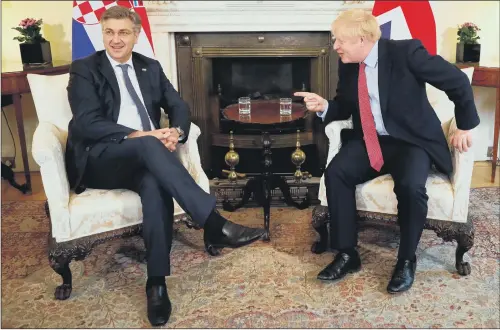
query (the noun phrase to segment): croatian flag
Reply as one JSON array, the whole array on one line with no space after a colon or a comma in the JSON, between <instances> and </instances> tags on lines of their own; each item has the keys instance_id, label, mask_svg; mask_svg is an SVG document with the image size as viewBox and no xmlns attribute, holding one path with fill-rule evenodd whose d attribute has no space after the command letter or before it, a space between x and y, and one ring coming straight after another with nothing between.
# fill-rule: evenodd
<instances>
[{"instance_id":1,"label":"croatian flag","mask_svg":"<svg viewBox=\"0 0 500 330\"><path fill-rule=\"evenodd\" d=\"M382 38L399 40L404 39L419 39L427 50L432 55L436 55L437 51L436 33L436 29L434 17L429 1L375 1L372 13L378 20L382 33Z\"/></svg>"},{"instance_id":2,"label":"croatian flag","mask_svg":"<svg viewBox=\"0 0 500 330\"><path fill-rule=\"evenodd\" d=\"M73 1L72 43L72 61L92 54L96 51L104 49L101 26L99 22L102 15L108 8L118 5L132 9L141 16L142 28L137 43L133 50L154 59L154 50L150 27L147 15L146 9L143 5L143 1Z\"/></svg>"}]
</instances>

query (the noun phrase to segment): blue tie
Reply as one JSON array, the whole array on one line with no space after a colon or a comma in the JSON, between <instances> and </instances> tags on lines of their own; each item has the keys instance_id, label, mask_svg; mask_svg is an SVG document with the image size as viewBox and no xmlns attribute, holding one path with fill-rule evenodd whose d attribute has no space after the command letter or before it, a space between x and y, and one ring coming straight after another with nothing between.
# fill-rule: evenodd
<instances>
[{"instance_id":1,"label":"blue tie","mask_svg":"<svg viewBox=\"0 0 500 330\"><path fill-rule=\"evenodd\" d=\"M133 87L132 83L128 74L128 68L130 65L126 64L117 65L122 69L125 80L125 84L128 91L133 100L136 105L138 112L140 116L144 132L145 131L151 131L151 127L149 117L147 111Z\"/></svg>"}]
</instances>

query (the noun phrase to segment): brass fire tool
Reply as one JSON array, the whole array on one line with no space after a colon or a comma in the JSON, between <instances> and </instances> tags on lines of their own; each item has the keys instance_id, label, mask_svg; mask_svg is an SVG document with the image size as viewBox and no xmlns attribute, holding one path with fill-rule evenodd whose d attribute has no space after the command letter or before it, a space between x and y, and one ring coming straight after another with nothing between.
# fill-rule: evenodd
<instances>
[{"instance_id":1,"label":"brass fire tool","mask_svg":"<svg viewBox=\"0 0 500 330\"><path fill-rule=\"evenodd\" d=\"M239 155L234 149L234 144L233 131L230 131L230 136L229 151L226 153L225 158L225 162L229 167L230 165L230 171L224 170L223 171L224 173L228 173L228 178L230 182L234 183L236 182L238 177L242 177L242 174L240 174L235 171L235 167L239 162Z\"/></svg>"},{"instance_id":2,"label":"brass fire tool","mask_svg":"<svg viewBox=\"0 0 500 330\"><path fill-rule=\"evenodd\" d=\"M305 162L306 158L306 157L305 153L299 148L301 147L300 142L299 130L297 130L297 135L296 150L292 153L291 158L292 163L296 166L296 170L294 174L295 181L298 183L299 182L304 178L304 174L301 170L301 165Z\"/></svg>"}]
</instances>

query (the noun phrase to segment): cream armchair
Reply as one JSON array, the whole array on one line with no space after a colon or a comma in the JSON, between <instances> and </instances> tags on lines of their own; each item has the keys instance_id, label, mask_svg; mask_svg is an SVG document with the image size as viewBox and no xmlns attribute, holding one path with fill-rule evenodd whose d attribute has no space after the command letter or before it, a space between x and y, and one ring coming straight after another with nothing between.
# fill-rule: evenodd
<instances>
[{"instance_id":1,"label":"cream armchair","mask_svg":"<svg viewBox=\"0 0 500 330\"><path fill-rule=\"evenodd\" d=\"M474 163L474 154L472 150L462 153L456 150L449 145L452 156L453 174L449 177L433 169L427 181L426 186L428 197L428 216L425 228L434 230L438 236L447 241L456 240L458 245L456 251L456 268L459 274L468 275L471 271L470 265L462 260L464 255L474 244L474 230L472 222L468 217L468 211L470 188ZM359 217L366 219L381 219L397 221L397 199L393 190L394 184L391 175L387 174L357 186L356 191L356 203ZM329 246L328 223L329 216L327 206L326 191L323 174L320 181L319 195L320 205L313 210L312 225L319 234L320 238L311 248L314 253L321 253L327 250ZM455 119L453 115L454 104L447 98L446 94L429 85L427 89L429 101L441 120L444 133L449 143L451 137L457 128ZM341 133L342 129L352 128L352 121L350 120L332 122L324 128L329 141L328 164L341 148ZM471 81L473 68L463 70Z\"/></svg>"},{"instance_id":2,"label":"cream armchair","mask_svg":"<svg viewBox=\"0 0 500 330\"><path fill-rule=\"evenodd\" d=\"M51 267L63 277L63 284L56 289L56 297L66 299L71 294L72 278L69 264L73 259L82 260L90 254L94 246L111 239L141 234L142 208L139 195L134 192L123 189L108 190L88 189L77 195L70 188L65 169L65 152L68 123L72 116L66 90L69 74L51 76L28 74L27 78L30 86L39 122L33 136L32 153L34 159L39 166L45 192L47 197L46 210L51 226L48 255ZM209 193L209 181L201 166L197 140L201 133L196 124L191 124L190 132L187 142L179 147L176 152L180 160L195 180L205 191ZM176 222L183 221L191 227L196 227L174 199L174 217Z\"/></svg>"}]
</instances>

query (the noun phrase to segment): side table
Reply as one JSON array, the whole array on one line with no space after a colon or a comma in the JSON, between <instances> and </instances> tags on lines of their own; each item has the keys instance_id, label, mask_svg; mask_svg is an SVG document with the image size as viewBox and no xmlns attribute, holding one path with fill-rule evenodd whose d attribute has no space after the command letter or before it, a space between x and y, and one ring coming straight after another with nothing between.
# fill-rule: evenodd
<instances>
[{"instance_id":1,"label":"side table","mask_svg":"<svg viewBox=\"0 0 500 330\"><path fill-rule=\"evenodd\" d=\"M26 182L26 192L30 194L31 192L31 180L29 167L25 132L24 130L23 111L21 103L21 94L26 93L30 93L30 87L26 77L28 73L50 75L54 75L63 74L69 72L70 61L55 61L50 64L42 66L29 68L25 66L20 62L10 62L6 61L2 63L1 86L1 95L12 95L16 118L19 138Z\"/></svg>"},{"instance_id":2,"label":"side table","mask_svg":"<svg viewBox=\"0 0 500 330\"><path fill-rule=\"evenodd\" d=\"M280 133L276 131L276 125L287 123L303 119L309 114L302 103L292 103L292 115L282 117L279 113L279 100L270 100L268 101L252 101L252 109L250 115L239 115L238 104L230 105L223 110L223 115L228 119L236 122L254 126L260 131L260 144L262 149L261 174L250 178L243 189L243 199L235 205L226 200L223 203L223 209L232 212L244 206L249 200L252 194L264 211L264 225L266 232L263 240L270 241L270 217L271 191L276 188L280 189L287 205L302 209L309 207L311 201L308 194L301 203L295 202L291 196L289 183L285 177L272 172L272 149L296 146L296 150L291 154L291 161L296 165L297 169L294 175L296 185L308 179L308 173L304 173L299 169L306 157L305 153L301 150L301 131L296 131L296 138L293 144L280 142L277 146L273 145L273 136L270 132ZM235 150L234 139L231 133L229 145L230 150L226 155L226 162L231 168L229 175L229 180L236 183L237 177L235 167L239 162L239 156ZM306 140L305 144L313 144L312 138Z\"/></svg>"},{"instance_id":3,"label":"side table","mask_svg":"<svg viewBox=\"0 0 500 330\"><path fill-rule=\"evenodd\" d=\"M487 67L479 66L478 63L457 63L456 65L460 68L474 67L474 71L471 84L472 86L496 88L496 102L494 121L494 132L492 156L491 183L495 181L496 167L498 159L498 155L500 128L500 68L496 67Z\"/></svg>"}]
</instances>

